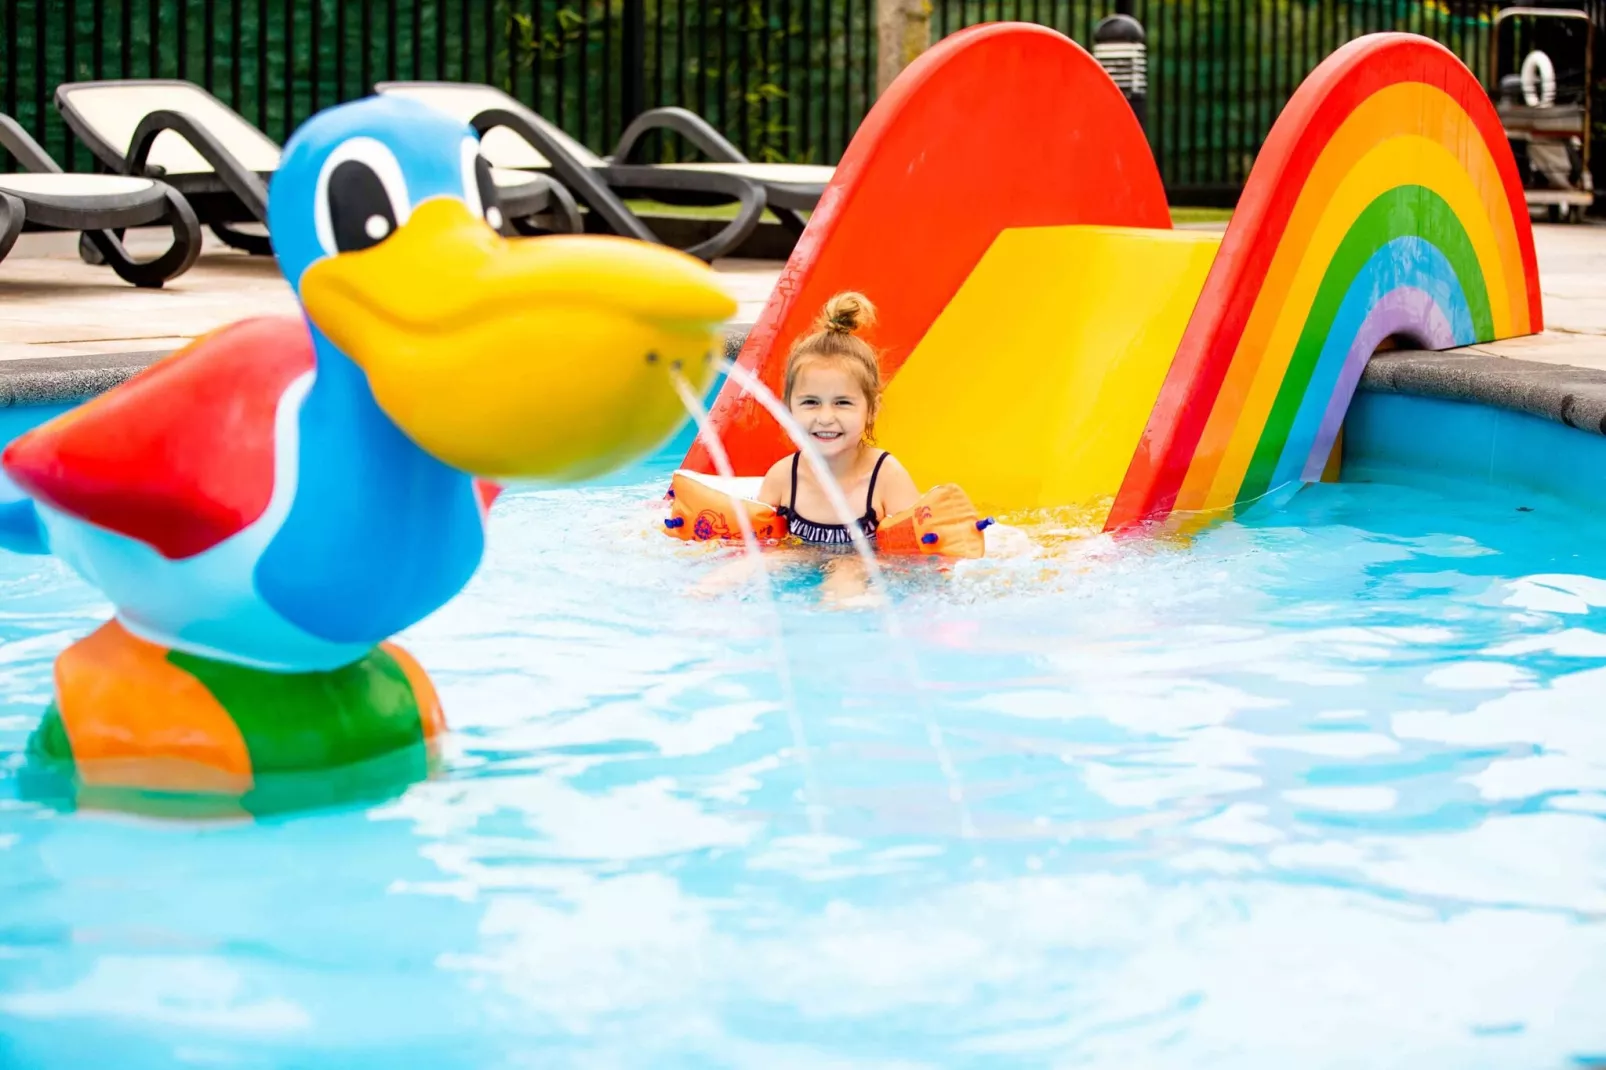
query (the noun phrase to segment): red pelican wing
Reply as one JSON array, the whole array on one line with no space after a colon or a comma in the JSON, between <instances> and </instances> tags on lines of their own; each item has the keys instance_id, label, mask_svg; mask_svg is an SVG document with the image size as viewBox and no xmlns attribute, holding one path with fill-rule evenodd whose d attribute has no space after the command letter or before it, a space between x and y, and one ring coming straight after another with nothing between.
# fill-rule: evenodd
<instances>
[{"instance_id":1,"label":"red pelican wing","mask_svg":"<svg viewBox=\"0 0 1606 1070\"><path fill-rule=\"evenodd\" d=\"M263 513L274 491L275 414L287 386L314 367L313 345L306 323L299 318L265 317L241 321L205 335L126 382L16 439L0 456L5 472L32 497L89 523L149 544L168 559L180 559L201 553L247 527Z\"/></svg>"}]
</instances>

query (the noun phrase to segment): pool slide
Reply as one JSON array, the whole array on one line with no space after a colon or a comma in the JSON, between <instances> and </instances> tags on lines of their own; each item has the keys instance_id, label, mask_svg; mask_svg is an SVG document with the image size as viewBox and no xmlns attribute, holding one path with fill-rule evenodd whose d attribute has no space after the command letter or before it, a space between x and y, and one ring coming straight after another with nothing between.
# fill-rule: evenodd
<instances>
[{"instance_id":1,"label":"pool slide","mask_svg":"<svg viewBox=\"0 0 1606 1070\"><path fill-rule=\"evenodd\" d=\"M1343 418L1369 355L1389 345L1439 349L1540 332L1542 314L1532 233L1514 161L1492 106L1476 79L1451 52L1423 36L1372 34L1341 47L1304 81L1271 129L1225 234L1172 230L1160 176L1140 126L1119 91L1088 53L1064 36L1034 24L994 23L951 35L912 64L879 100L855 136L738 360L778 391L788 349L834 292L864 290L882 311L874 334L888 383L877 435L923 485L958 482L986 512L1091 506L1108 530L1127 530L1178 513L1216 515L1282 486L1334 473ZM793 447L772 418L729 381L711 415L739 476L758 476ZM712 461L698 441L682 467L709 474Z\"/></svg>"}]
</instances>

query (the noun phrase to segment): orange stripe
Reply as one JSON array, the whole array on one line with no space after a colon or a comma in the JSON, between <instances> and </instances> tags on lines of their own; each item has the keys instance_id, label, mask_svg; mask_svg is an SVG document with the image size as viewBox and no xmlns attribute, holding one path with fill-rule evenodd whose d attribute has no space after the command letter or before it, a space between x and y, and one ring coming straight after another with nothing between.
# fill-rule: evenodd
<instances>
[{"instance_id":1,"label":"orange stripe","mask_svg":"<svg viewBox=\"0 0 1606 1070\"><path fill-rule=\"evenodd\" d=\"M412 655L396 644L385 641L379 647L394 659L403 672L412 689L418 709L423 739L428 742L444 732L446 727L444 713L437 693L431 680L425 671Z\"/></svg>"},{"instance_id":2,"label":"orange stripe","mask_svg":"<svg viewBox=\"0 0 1606 1070\"><path fill-rule=\"evenodd\" d=\"M54 673L58 709L84 784L178 791L242 794L253 787L253 770L245 741L230 715L200 681L168 662L165 648L135 637L114 620L68 648L57 660Z\"/></svg>"}]
</instances>

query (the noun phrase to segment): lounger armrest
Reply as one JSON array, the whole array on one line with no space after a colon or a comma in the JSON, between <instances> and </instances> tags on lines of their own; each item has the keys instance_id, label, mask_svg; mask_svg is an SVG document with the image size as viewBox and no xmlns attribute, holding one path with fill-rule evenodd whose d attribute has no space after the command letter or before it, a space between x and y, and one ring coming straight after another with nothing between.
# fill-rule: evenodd
<instances>
[{"instance_id":1,"label":"lounger armrest","mask_svg":"<svg viewBox=\"0 0 1606 1070\"><path fill-rule=\"evenodd\" d=\"M736 217L712 237L685 250L689 254L711 261L732 251L754 231L760 221L766 205L766 194L762 185L740 176L710 171L694 171L644 165L623 165L613 164L604 171L609 186L618 189L648 191L712 192L739 202Z\"/></svg>"},{"instance_id":2,"label":"lounger armrest","mask_svg":"<svg viewBox=\"0 0 1606 1070\"><path fill-rule=\"evenodd\" d=\"M701 116L684 108L676 107L662 107L645 112L634 119L623 132L615 148L611 161L622 165L631 163L630 155L647 133L657 129L665 129L681 135L712 161L739 163L750 162L744 154Z\"/></svg>"},{"instance_id":3,"label":"lounger armrest","mask_svg":"<svg viewBox=\"0 0 1606 1070\"><path fill-rule=\"evenodd\" d=\"M479 113L470 122L482 138L490 130L500 127L506 128L523 138L548 160L554 174L577 198L602 217L615 233L657 243L657 238L608 187L607 182L592 169L573 157L564 146L519 111L508 108L492 108Z\"/></svg>"},{"instance_id":4,"label":"lounger armrest","mask_svg":"<svg viewBox=\"0 0 1606 1070\"><path fill-rule=\"evenodd\" d=\"M158 167L147 167L148 154L158 135L164 131L172 131L185 139L212 167L222 181L240 200L249 212L259 220L266 220L267 187L256 174L245 169L209 130L185 113L163 109L149 113L141 120L131 140L126 169L128 174L160 178L164 172Z\"/></svg>"},{"instance_id":5,"label":"lounger armrest","mask_svg":"<svg viewBox=\"0 0 1606 1070\"><path fill-rule=\"evenodd\" d=\"M0 190L0 261L8 254L22 230L26 219L26 209L20 200Z\"/></svg>"},{"instance_id":6,"label":"lounger armrest","mask_svg":"<svg viewBox=\"0 0 1606 1070\"><path fill-rule=\"evenodd\" d=\"M12 155L27 171L37 173L62 173L62 169L28 133L24 128L8 115L0 114L0 147Z\"/></svg>"}]
</instances>

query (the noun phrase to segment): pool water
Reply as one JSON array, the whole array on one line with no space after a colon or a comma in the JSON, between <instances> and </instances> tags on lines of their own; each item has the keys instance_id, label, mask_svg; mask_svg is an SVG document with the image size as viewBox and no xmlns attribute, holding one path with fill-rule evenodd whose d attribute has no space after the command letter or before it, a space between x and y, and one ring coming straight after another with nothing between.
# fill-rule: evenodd
<instances>
[{"instance_id":1,"label":"pool water","mask_svg":"<svg viewBox=\"0 0 1606 1070\"><path fill-rule=\"evenodd\" d=\"M0 557L0 1067L808 1067L1578 1067L1606 1052L1606 523L1548 498L1361 484L1319 485L1187 539L1115 542L1077 530L1074 517L1025 517L1035 553L943 572L893 568L895 632L875 610L823 608L809 568L780 572L774 605L751 588L703 598L687 593L730 555L655 531L673 448L649 464L585 489L512 493L496 504L488 562L463 595L402 639L435 675L453 726L439 776L390 798L253 821L178 821L50 807L22 792L24 743L49 697L51 659L110 609L53 560Z\"/></svg>"}]
</instances>

